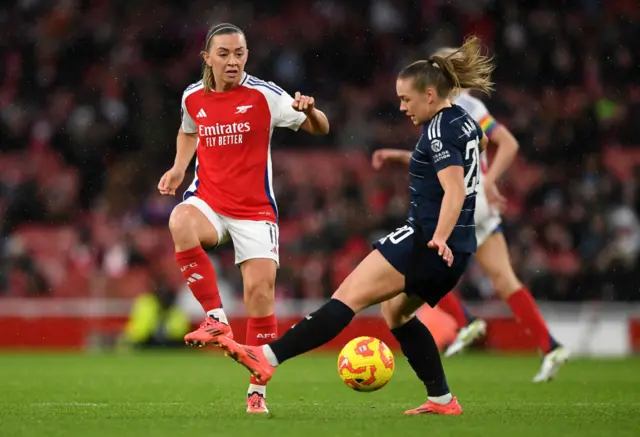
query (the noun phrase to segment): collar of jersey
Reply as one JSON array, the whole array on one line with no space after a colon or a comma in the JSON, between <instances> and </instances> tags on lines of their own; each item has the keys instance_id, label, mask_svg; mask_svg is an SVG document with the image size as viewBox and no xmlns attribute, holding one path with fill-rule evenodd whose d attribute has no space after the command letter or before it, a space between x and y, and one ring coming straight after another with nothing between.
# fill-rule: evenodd
<instances>
[{"instance_id":1,"label":"collar of jersey","mask_svg":"<svg viewBox=\"0 0 640 437\"><path fill-rule=\"evenodd\" d=\"M445 107L436 112L430 120L423 124L427 125L431 120L432 120L440 113L445 111L445 110L453 108L455 105L453 102L451 107Z\"/></svg>"}]
</instances>

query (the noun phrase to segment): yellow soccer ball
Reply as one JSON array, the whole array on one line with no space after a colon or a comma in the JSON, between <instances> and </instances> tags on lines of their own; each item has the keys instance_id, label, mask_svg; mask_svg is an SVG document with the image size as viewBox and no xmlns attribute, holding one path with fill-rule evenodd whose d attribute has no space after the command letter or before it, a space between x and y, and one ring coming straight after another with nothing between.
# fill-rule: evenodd
<instances>
[{"instance_id":1,"label":"yellow soccer ball","mask_svg":"<svg viewBox=\"0 0 640 437\"><path fill-rule=\"evenodd\" d=\"M360 392L370 392L375 391L383 387L388 383L392 376L394 371L394 358L392 353L385 343L376 338L363 336L356 338L347 343L340 353L338 360L338 372L344 383L351 388Z\"/></svg>"}]
</instances>

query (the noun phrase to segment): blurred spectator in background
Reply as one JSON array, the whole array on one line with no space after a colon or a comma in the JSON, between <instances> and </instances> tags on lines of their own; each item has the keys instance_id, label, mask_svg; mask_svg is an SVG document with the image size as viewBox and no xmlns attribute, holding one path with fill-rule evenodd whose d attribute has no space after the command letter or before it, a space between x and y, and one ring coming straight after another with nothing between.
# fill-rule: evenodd
<instances>
[{"instance_id":1,"label":"blurred spectator in background","mask_svg":"<svg viewBox=\"0 0 640 437\"><path fill-rule=\"evenodd\" d=\"M146 291L135 298L125 329L119 341L120 347L146 348L161 347L184 347L183 337L191 328L191 323L187 313L177 305L177 291L159 274L155 279L152 290Z\"/></svg>"}]
</instances>

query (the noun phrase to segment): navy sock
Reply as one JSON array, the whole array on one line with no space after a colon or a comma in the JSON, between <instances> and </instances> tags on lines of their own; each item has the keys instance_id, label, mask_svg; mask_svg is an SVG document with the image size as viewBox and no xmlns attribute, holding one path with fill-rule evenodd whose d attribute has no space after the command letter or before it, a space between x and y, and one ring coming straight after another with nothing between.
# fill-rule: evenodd
<instances>
[{"instance_id":1,"label":"navy sock","mask_svg":"<svg viewBox=\"0 0 640 437\"><path fill-rule=\"evenodd\" d=\"M427 390L428 396L441 396L450 393L444 372L438 348L434 339L428 328L414 316L410 321L403 325L391 330L401 347L403 353L407 359L410 365L418 377L424 384Z\"/></svg>"},{"instance_id":2,"label":"navy sock","mask_svg":"<svg viewBox=\"0 0 640 437\"><path fill-rule=\"evenodd\" d=\"M280 364L289 359L314 349L328 342L337 336L351 321L355 315L354 311L340 300L332 299L313 313L307 316L287 331L278 339L270 343L269 346Z\"/></svg>"}]
</instances>

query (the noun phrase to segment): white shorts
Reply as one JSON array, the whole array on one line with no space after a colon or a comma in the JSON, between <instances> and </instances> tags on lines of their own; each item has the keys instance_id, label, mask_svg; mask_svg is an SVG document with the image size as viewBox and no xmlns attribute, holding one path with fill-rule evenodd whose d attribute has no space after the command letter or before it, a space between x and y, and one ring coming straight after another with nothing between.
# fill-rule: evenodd
<instances>
[{"instance_id":1,"label":"white shorts","mask_svg":"<svg viewBox=\"0 0 640 437\"><path fill-rule=\"evenodd\" d=\"M476 233L477 245L479 247L483 244L485 240L497 230L501 223L501 217L498 210L490 207L487 200L484 190L481 187L476 196L476 203L474 216Z\"/></svg>"},{"instance_id":2,"label":"white shorts","mask_svg":"<svg viewBox=\"0 0 640 437\"><path fill-rule=\"evenodd\" d=\"M261 221L234 219L217 213L203 200L195 196L191 196L181 203L194 206L205 215L217 231L219 240L218 245L226 243L230 237L233 242L235 254L235 263L238 265L249 259L257 259L262 258L273 259L279 268L279 246L278 241L279 233L278 224L267 221Z\"/></svg>"}]
</instances>

